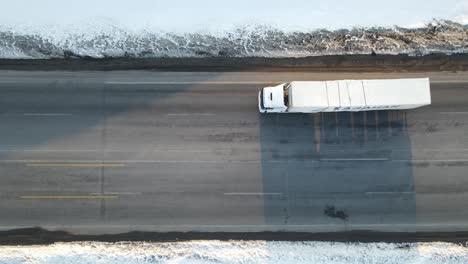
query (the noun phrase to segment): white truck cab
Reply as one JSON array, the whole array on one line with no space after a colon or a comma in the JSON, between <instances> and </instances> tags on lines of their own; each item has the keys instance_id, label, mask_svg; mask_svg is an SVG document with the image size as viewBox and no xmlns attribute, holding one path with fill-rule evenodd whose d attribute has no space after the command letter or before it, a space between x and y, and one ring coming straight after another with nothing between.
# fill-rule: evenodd
<instances>
[{"instance_id":1,"label":"white truck cab","mask_svg":"<svg viewBox=\"0 0 468 264\"><path fill-rule=\"evenodd\" d=\"M259 112L264 113L281 113L286 112L287 108L285 104L284 87L287 84L281 84L276 86L263 88L258 94L258 99Z\"/></svg>"},{"instance_id":2,"label":"white truck cab","mask_svg":"<svg viewBox=\"0 0 468 264\"><path fill-rule=\"evenodd\" d=\"M430 87L430 83L428 78L414 78L412 79L362 80L313 81L295 81L274 86L263 88L258 95L258 105L260 113L303 113L336 112L348 111L352 112L376 110L386 110L409 109L431 104Z\"/></svg>"}]
</instances>

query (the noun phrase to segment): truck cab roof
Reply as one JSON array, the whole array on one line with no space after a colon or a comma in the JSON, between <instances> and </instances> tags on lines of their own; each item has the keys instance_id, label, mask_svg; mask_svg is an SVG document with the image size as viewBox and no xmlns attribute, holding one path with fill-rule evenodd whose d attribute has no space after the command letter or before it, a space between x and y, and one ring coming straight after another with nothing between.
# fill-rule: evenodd
<instances>
[{"instance_id":1,"label":"truck cab roof","mask_svg":"<svg viewBox=\"0 0 468 264\"><path fill-rule=\"evenodd\" d=\"M284 103L284 85L286 84L281 84L276 86L270 87L266 87L262 89L263 108L268 111L268 109L286 109L286 107Z\"/></svg>"}]
</instances>

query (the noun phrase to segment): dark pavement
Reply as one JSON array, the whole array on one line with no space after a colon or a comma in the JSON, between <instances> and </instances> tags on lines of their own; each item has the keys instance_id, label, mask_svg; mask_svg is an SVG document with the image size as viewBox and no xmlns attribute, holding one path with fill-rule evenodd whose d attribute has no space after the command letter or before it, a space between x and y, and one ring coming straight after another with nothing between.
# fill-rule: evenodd
<instances>
[{"instance_id":1,"label":"dark pavement","mask_svg":"<svg viewBox=\"0 0 468 264\"><path fill-rule=\"evenodd\" d=\"M291 231L319 232L353 230L398 231L468 231L468 77L466 73L369 74L299 73L184 73L131 71L123 72L28 72L1 71L0 76L0 230L34 226L83 233L113 233L131 231ZM356 113L294 114L277 114L259 115L257 108L257 92L268 84L296 80L308 80L416 77L431 77L432 106L407 111L387 111Z\"/></svg>"}]
</instances>

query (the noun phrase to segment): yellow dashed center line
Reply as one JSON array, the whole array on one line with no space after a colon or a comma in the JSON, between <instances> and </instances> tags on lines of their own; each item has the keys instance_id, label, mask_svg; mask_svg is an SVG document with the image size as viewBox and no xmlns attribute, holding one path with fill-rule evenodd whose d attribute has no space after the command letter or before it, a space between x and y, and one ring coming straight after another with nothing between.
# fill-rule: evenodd
<instances>
[{"instance_id":1,"label":"yellow dashed center line","mask_svg":"<svg viewBox=\"0 0 468 264\"><path fill-rule=\"evenodd\" d=\"M119 196L111 195L79 195L75 196L69 195L60 195L56 196L46 195L32 195L28 196L19 196L19 198L24 199L117 199L118 197Z\"/></svg>"},{"instance_id":2,"label":"yellow dashed center line","mask_svg":"<svg viewBox=\"0 0 468 264\"><path fill-rule=\"evenodd\" d=\"M120 164L122 163L113 164L107 163L109 164L87 163L88 164L82 163L29 163L25 166L32 167L125 167L128 165L126 164Z\"/></svg>"}]
</instances>

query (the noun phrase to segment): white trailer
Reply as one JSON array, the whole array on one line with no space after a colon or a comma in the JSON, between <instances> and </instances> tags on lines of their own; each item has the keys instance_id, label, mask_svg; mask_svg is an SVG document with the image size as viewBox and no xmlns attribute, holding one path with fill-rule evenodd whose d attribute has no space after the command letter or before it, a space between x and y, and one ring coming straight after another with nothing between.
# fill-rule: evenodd
<instances>
[{"instance_id":1,"label":"white trailer","mask_svg":"<svg viewBox=\"0 0 468 264\"><path fill-rule=\"evenodd\" d=\"M367 80L348 80L326 81L295 81L288 83L284 83L277 86L263 88L258 95L259 111L262 113L307 113L330 112L353 111L388 110L410 109L431 104L430 87L429 78L414 78L412 79L389 79Z\"/></svg>"}]
</instances>

